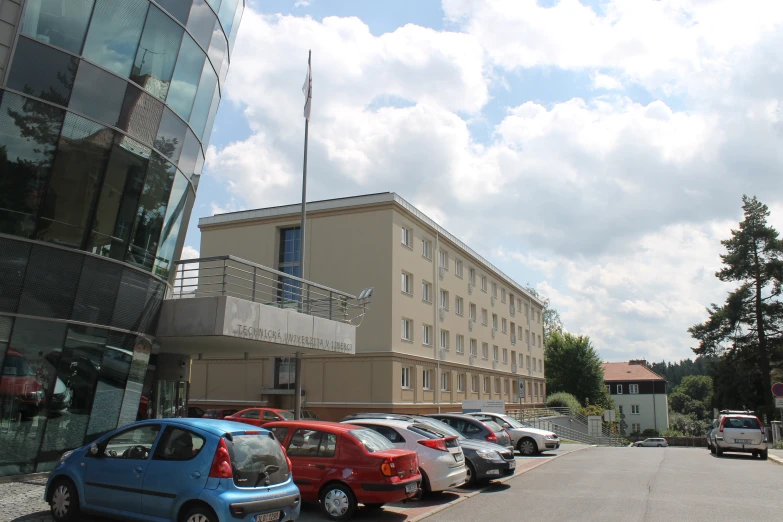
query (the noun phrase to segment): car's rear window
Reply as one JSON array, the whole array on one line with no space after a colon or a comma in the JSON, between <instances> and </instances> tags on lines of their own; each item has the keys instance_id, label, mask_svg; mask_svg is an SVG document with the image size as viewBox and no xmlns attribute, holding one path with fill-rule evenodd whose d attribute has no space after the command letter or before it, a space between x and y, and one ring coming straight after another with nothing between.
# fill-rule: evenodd
<instances>
[{"instance_id":1,"label":"car's rear window","mask_svg":"<svg viewBox=\"0 0 783 522\"><path fill-rule=\"evenodd\" d=\"M361 428L347 432L359 441L369 453L394 449L394 445L384 436L370 429L365 428Z\"/></svg>"},{"instance_id":2,"label":"car's rear window","mask_svg":"<svg viewBox=\"0 0 783 522\"><path fill-rule=\"evenodd\" d=\"M485 420L487 421L482 421L494 432L499 432L503 430L503 429L500 425L493 421Z\"/></svg>"},{"instance_id":3,"label":"car's rear window","mask_svg":"<svg viewBox=\"0 0 783 522\"><path fill-rule=\"evenodd\" d=\"M729 417L725 417L724 428L741 429L760 429L757 419L753 418Z\"/></svg>"},{"instance_id":4,"label":"car's rear window","mask_svg":"<svg viewBox=\"0 0 783 522\"><path fill-rule=\"evenodd\" d=\"M232 441L225 439L230 452L235 484L240 487L250 487L279 484L286 481L289 477L290 471L287 465L286 458L279 443L267 433L234 435ZM267 466L277 466L279 470L267 474L263 474Z\"/></svg>"},{"instance_id":5,"label":"car's rear window","mask_svg":"<svg viewBox=\"0 0 783 522\"><path fill-rule=\"evenodd\" d=\"M291 413L287 411L277 411L276 413L284 419L287 420L294 420L295 416Z\"/></svg>"},{"instance_id":6,"label":"car's rear window","mask_svg":"<svg viewBox=\"0 0 783 522\"><path fill-rule=\"evenodd\" d=\"M439 429L435 426L427 424L415 424L408 426L408 430L430 439L437 439L441 438L450 437L451 435Z\"/></svg>"}]
</instances>

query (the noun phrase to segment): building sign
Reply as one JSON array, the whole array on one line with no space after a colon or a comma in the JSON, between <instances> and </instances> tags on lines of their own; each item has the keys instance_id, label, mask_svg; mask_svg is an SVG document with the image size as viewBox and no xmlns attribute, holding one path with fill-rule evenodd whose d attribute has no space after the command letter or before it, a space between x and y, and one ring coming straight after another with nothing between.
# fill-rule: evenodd
<instances>
[{"instance_id":1,"label":"building sign","mask_svg":"<svg viewBox=\"0 0 783 522\"><path fill-rule=\"evenodd\" d=\"M280 330L263 328L258 328L251 325L241 324L236 324L233 333L235 337L257 340L321 350L340 353L347 353L351 354L355 353L352 343L348 343L311 336L300 335L289 333L284 333Z\"/></svg>"},{"instance_id":2,"label":"building sign","mask_svg":"<svg viewBox=\"0 0 783 522\"><path fill-rule=\"evenodd\" d=\"M463 413L488 412L505 414L505 401L489 400L466 400L462 402L462 409Z\"/></svg>"}]
</instances>

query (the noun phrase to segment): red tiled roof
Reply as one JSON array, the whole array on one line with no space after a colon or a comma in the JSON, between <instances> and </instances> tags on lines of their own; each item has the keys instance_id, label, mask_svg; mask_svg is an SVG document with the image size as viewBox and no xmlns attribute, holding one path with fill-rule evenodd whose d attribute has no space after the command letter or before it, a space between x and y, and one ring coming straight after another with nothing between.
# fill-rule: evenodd
<instances>
[{"instance_id":1,"label":"red tiled roof","mask_svg":"<svg viewBox=\"0 0 783 522\"><path fill-rule=\"evenodd\" d=\"M665 379L644 365L638 364L631 364L627 362L620 362L616 363L603 363L602 366L605 377L605 382L622 381L664 381Z\"/></svg>"}]
</instances>

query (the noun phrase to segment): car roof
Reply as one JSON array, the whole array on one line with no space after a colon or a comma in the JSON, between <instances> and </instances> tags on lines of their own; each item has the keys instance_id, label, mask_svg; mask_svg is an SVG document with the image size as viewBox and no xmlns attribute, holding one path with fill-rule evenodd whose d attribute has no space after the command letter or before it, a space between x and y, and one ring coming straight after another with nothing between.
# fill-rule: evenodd
<instances>
[{"instance_id":1,"label":"car roof","mask_svg":"<svg viewBox=\"0 0 783 522\"><path fill-rule=\"evenodd\" d=\"M280 409L276 408L264 407L250 407L252 408L247 408L238 410L237 413L239 413L247 411L256 411L254 410L262 411L283 412L287 412L287 410ZM226 409L235 409L233 408L223 408Z\"/></svg>"},{"instance_id":2,"label":"car roof","mask_svg":"<svg viewBox=\"0 0 783 522\"><path fill-rule=\"evenodd\" d=\"M219 419L197 418L169 418L167 419L150 419L134 423L134 425L155 424L173 425L187 427L189 426L207 431L216 435L221 436L226 433L230 433L250 431L267 430L239 422L229 421Z\"/></svg>"},{"instance_id":3,"label":"car roof","mask_svg":"<svg viewBox=\"0 0 783 522\"><path fill-rule=\"evenodd\" d=\"M270 428L279 427L300 428L305 429L325 431L333 433L341 432L341 433L350 431L354 429L359 429L360 426L344 423L316 420L289 420L285 421L275 421L264 424L264 427Z\"/></svg>"},{"instance_id":4,"label":"car roof","mask_svg":"<svg viewBox=\"0 0 783 522\"><path fill-rule=\"evenodd\" d=\"M754 419L758 418L754 415L746 414L726 414L722 417L738 418L750 419Z\"/></svg>"},{"instance_id":5,"label":"car roof","mask_svg":"<svg viewBox=\"0 0 783 522\"><path fill-rule=\"evenodd\" d=\"M369 424L387 426L391 426L401 428L406 428L412 424L416 424L414 420L388 419L370 418L365 419L353 419L347 422L359 422Z\"/></svg>"}]
</instances>

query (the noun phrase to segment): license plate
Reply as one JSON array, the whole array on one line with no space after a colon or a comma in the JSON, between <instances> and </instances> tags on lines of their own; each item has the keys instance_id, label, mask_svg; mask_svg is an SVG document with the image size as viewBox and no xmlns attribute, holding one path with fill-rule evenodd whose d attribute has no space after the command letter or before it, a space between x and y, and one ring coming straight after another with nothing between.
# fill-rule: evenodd
<instances>
[{"instance_id":1,"label":"license plate","mask_svg":"<svg viewBox=\"0 0 783 522\"><path fill-rule=\"evenodd\" d=\"M752 444L752 440L748 439L734 439L734 443L741 444Z\"/></svg>"},{"instance_id":2,"label":"license plate","mask_svg":"<svg viewBox=\"0 0 783 522\"><path fill-rule=\"evenodd\" d=\"M273 513L269 513L265 514L257 515L254 522L272 522L280 520L280 512L275 512Z\"/></svg>"},{"instance_id":3,"label":"license plate","mask_svg":"<svg viewBox=\"0 0 783 522\"><path fill-rule=\"evenodd\" d=\"M513 460L508 461L509 469L515 469L516 467L516 460L515 459Z\"/></svg>"},{"instance_id":4,"label":"license plate","mask_svg":"<svg viewBox=\"0 0 783 522\"><path fill-rule=\"evenodd\" d=\"M454 457L457 462L460 462L464 460L464 454L462 453L456 453L458 454L454 454Z\"/></svg>"},{"instance_id":5,"label":"license plate","mask_svg":"<svg viewBox=\"0 0 783 522\"><path fill-rule=\"evenodd\" d=\"M406 494L409 494L415 492L417 488L417 484L414 482L411 483L406 485L405 490Z\"/></svg>"}]
</instances>

